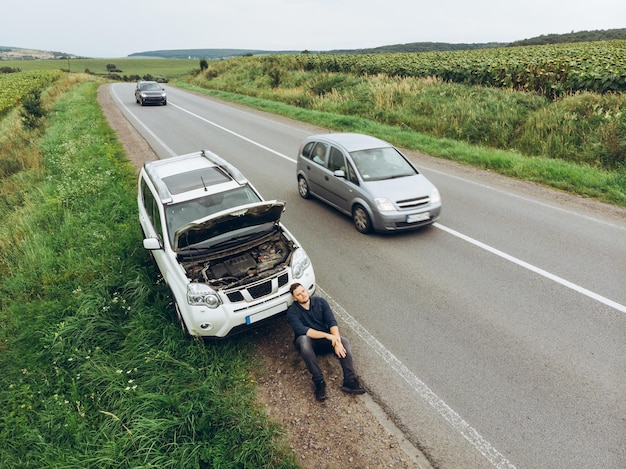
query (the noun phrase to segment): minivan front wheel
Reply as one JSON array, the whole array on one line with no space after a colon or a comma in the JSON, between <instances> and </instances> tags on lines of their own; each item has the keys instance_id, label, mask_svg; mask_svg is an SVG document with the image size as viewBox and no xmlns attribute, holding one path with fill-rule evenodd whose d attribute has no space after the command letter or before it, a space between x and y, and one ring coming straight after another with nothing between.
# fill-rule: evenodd
<instances>
[{"instance_id":1,"label":"minivan front wheel","mask_svg":"<svg viewBox=\"0 0 626 469\"><path fill-rule=\"evenodd\" d=\"M306 180L303 176L299 176L298 179L298 189L299 193L302 198L307 199L310 197L310 193L307 181Z\"/></svg>"},{"instance_id":2,"label":"minivan front wheel","mask_svg":"<svg viewBox=\"0 0 626 469\"><path fill-rule=\"evenodd\" d=\"M352 217L354 224L355 228L361 233L366 234L372 232L372 226L370 217L368 213L364 207L360 205L356 205L353 209L352 213Z\"/></svg>"}]
</instances>

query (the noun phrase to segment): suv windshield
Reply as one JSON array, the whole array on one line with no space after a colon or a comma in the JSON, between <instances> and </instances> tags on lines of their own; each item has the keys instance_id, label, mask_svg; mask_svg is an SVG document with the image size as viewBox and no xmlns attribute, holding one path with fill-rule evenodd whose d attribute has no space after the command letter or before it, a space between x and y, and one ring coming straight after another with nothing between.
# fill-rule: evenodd
<instances>
[{"instance_id":1,"label":"suv windshield","mask_svg":"<svg viewBox=\"0 0 626 469\"><path fill-rule=\"evenodd\" d=\"M244 186L239 188L226 192L211 195L175 204L169 205L165 208L166 220L170 245L173 245L174 235L178 229L193 221L201 219L221 211L241 206L247 204L261 202L260 197L248 186Z\"/></svg>"},{"instance_id":2,"label":"suv windshield","mask_svg":"<svg viewBox=\"0 0 626 469\"><path fill-rule=\"evenodd\" d=\"M384 147L382 148L370 149L352 152L351 155L357 169L364 181L382 180L415 175L416 171L414 169L394 147Z\"/></svg>"},{"instance_id":3,"label":"suv windshield","mask_svg":"<svg viewBox=\"0 0 626 469\"><path fill-rule=\"evenodd\" d=\"M162 91L162 87L157 83L145 83L140 85L140 89L143 91Z\"/></svg>"}]
</instances>

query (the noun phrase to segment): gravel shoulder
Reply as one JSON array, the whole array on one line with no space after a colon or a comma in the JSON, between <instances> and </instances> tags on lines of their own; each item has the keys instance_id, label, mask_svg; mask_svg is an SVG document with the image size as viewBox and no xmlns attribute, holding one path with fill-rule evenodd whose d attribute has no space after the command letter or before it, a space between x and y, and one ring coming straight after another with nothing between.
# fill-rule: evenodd
<instances>
[{"instance_id":1,"label":"gravel shoulder","mask_svg":"<svg viewBox=\"0 0 626 469\"><path fill-rule=\"evenodd\" d=\"M292 343L293 333L284 318L279 318L254 330L251 334L265 366L257 372L257 397L269 416L282 426L292 448L299 460L301 467L310 469L355 468L365 469L372 468L426 469L431 467L427 459L405 439L402 434L368 394L357 396L344 394L340 389L342 381L341 369L337 361L331 356L322 357L321 363L328 386L328 399L322 403L315 401L310 376ZM128 156L138 172L144 162L157 159L156 154L117 108L108 90L108 84L99 88L98 99L110 126L114 129ZM356 366L358 373L358 357L354 357Z\"/></svg>"}]
</instances>

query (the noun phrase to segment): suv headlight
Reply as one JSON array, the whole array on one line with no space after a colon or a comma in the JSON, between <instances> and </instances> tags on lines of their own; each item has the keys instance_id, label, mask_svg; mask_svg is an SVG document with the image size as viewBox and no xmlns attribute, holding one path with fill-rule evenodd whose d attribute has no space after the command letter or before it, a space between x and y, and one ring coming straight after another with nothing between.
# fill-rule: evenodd
<instances>
[{"instance_id":1,"label":"suv headlight","mask_svg":"<svg viewBox=\"0 0 626 469\"><path fill-rule=\"evenodd\" d=\"M377 208L381 211L394 211L396 210L393 204L389 199L385 198L376 198L375 201Z\"/></svg>"},{"instance_id":2,"label":"suv headlight","mask_svg":"<svg viewBox=\"0 0 626 469\"><path fill-rule=\"evenodd\" d=\"M187 287L187 300L188 304L197 306L198 305L204 305L215 310L221 303L220 299L216 292L206 285L201 283L189 283Z\"/></svg>"},{"instance_id":3,"label":"suv headlight","mask_svg":"<svg viewBox=\"0 0 626 469\"><path fill-rule=\"evenodd\" d=\"M292 273L294 278L298 279L302 277L306 269L311 265L311 261L306 253L303 248L297 248L293 254L291 262Z\"/></svg>"}]
</instances>

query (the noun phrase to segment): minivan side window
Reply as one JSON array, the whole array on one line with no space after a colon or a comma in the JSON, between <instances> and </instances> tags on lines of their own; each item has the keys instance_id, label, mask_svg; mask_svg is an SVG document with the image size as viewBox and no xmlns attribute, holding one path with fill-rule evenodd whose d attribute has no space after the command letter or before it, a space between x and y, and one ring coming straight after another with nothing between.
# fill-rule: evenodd
<instances>
[{"instance_id":1,"label":"minivan side window","mask_svg":"<svg viewBox=\"0 0 626 469\"><path fill-rule=\"evenodd\" d=\"M309 142L303 147L302 152L302 156L303 156L308 159L312 159L312 156L311 151L315 143L316 142Z\"/></svg>"},{"instance_id":2,"label":"minivan side window","mask_svg":"<svg viewBox=\"0 0 626 469\"><path fill-rule=\"evenodd\" d=\"M359 185L358 179L356 175L356 173L351 163L347 161L346 173L346 177L348 180L356 185Z\"/></svg>"},{"instance_id":3,"label":"minivan side window","mask_svg":"<svg viewBox=\"0 0 626 469\"><path fill-rule=\"evenodd\" d=\"M325 166L326 161L327 145L323 143L319 142L315 144L315 146L311 154L312 156L312 160L320 165Z\"/></svg>"},{"instance_id":4,"label":"minivan side window","mask_svg":"<svg viewBox=\"0 0 626 469\"><path fill-rule=\"evenodd\" d=\"M333 172L339 170L345 171L345 167L344 156L342 152L336 148L331 146L330 152L329 156L328 169Z\"/></svg>"}]
</instances>

